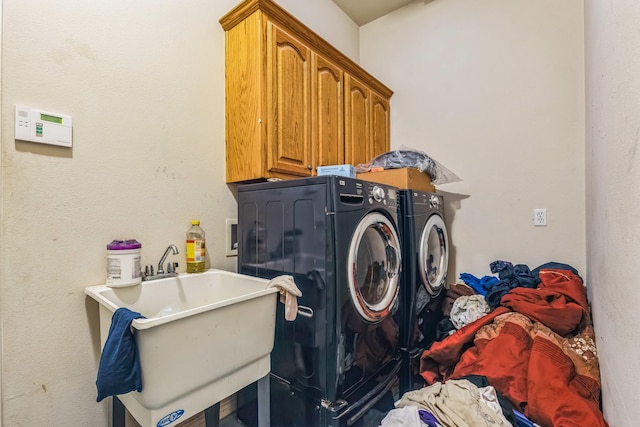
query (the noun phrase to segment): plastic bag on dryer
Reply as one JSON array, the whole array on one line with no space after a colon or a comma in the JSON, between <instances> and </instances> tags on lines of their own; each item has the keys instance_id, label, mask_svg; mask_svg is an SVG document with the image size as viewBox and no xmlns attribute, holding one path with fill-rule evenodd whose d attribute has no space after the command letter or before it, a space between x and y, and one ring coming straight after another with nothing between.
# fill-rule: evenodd
<instances>
[{"instance_id":1,"label":"plastic bag on dryer","mask_svg":"<svg viewBox=\"0 0 640 427\"><path fill-rule=\"evenodd\" d=\"M421 151L404 146L398 149L390 151L377 156L368 163L361 163L356 166L356 172L361 173L370 171L374 168L392 169L405 168L414 168L429 175L432 182L436 185L462 181L458 176L431 157Z\"/></svg>"}]
</instances>

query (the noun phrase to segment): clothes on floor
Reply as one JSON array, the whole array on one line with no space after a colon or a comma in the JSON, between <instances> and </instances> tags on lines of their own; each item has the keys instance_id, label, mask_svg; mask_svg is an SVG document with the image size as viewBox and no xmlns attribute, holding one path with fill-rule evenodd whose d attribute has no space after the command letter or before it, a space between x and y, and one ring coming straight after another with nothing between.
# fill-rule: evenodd
<instances>
[{"instance_id":1,"label":"clothes on floor","mask_svg":"<svg viewBox=\"0 0 640 427\"><path fill-rule=\"evenodd\" d=\"M519 264L512 266L507 263L503 264L496 264L502 261L496 261L490 265L492 273L498 273L499 277L499 281L491 286L485 296L486 301L492 309L500 306L501 298L510 291L515 288L521 287L526 288L536 288L540 281L538 275L531 272L528 266L523 264Z\"/></svg>"},{"instance_id":2,"label":"clothes on floor","mask_svg":"<svg viewBox=\"0 0 640 427\"><path fill-rule=\"evenodd\" d=\"M468 324L473 322L489 313L490 309L483 296L481 295L467 295L458 297L454 302L450 314L451 321L458 330Z\"/></svg>"},{"instance_id":3,"label":"clothes on floor","mask_svg":"<svg viewBox=\"0 0 640 427\"><path fill-rule=\"evenodd\" d=\"M387 413L380 423L380 427L422 427L423 425L418 410L418 406L407 406L401 408L393 409Z\"/></svg>"},{"instance_id":4,"label":"clothes on floor","mask_svg":"<svg viewBox=\"0 0 640 427\"><path fill-rule=\"evenodd\" d=\"M521 412L514 410L514 416L515 414L517 424L514 424L514 426L523 427L540 427L538 424L534 423L525 416Z\"/></svg>"},{"instance_id":5,"label":"clothes on floor","mask_svg":"<svg viewBox=\"0 0 640 427\"><path fill-rule=\"evenodd\" d=\"M491 387L495 392L497 399L498 404L502 413L509 423L515 426L517 425L517 419L516 421L515 411L512 404L501 393L491 386L488 380L485 376L479 375L466 375L460 379L465 379L471 382L480 389Z\"/></svg>"},{"instance_id":6,"label":"clothes on floor","mask_svg":"<svg viewBox=\"0 0 640 427\"><path fill-rule=\"evenodd\" d=\"M507 261L499 260L497 260L490 263L490 271L495 274L499 274L500 272L504 270L513 268L513 264L511 262Z\"/></svg>"},{"instance_id":7,"label":"clothes on floor","mask_svg":"<svg viewBox=\"0 0 640 427\"><path fill-rule=\"evenodd\" d=\"M460 278L464 283L473 289L475 293L479 294L484 296L491 288L495 284L499 282L498 278L494 276L483 276L482 278L478 278L468 273L461 273Z\"/></svg>"},{"instance_id":8,"label":"clothes on floor","mask_svg":"<svg viewBox=\"0 0 640 427\"><path fill-rule=\"evenodd\" d=\"M543 426L580 426L601 427L607 426L599 407L600 385L598 361L594 343L594 334L582 279L571 270L539 269L540 283L537 288L516 287L502 297L502 305L489 314L462 328L439 342L435 342L421 357L420 371L427 384L437 384L473 374L482 375L520 411L529 419Z\"/></svg>"},{"instance_id":9,"label":"clothes on floor","mask_svg":"<svg viewBox=\"0 0 640 427\"><path fill-rule=\"evenodd\" d=\"M535 275L539 275L540 270L569 270L578 277L582 280L578 272L575 268L570 265L563 263L551 261L538 266L531 272Z\"/></svg>"},{"instance_id":10,"label":"clothes on floor","mask_svg":"<svg viewBox=\"0 0 640 427\"><path fill-rule=\"evenodd\" d=\"M420 419L421 422L428 427L440 427L440 425L437 421L436 417L434 415L427 411L423 409L419 409L418 412Z\"/></svg>"},{"instance_id":11,"label":"clothes on floor","mask_svg":"<svg viewBox=\"0 0 640 427\"><path fill-rule=\"evenodd\" d=\"M444 317L449 317L451 309L455 300L461 296L465 296L475 295L476 293L472 288L464 283L457 283L455 284L451 284L447 290L446 289L445 297L441 304L441 310Z\"/></svg>"},{"instance_id":12,"label":"clothes on floor","mask_svg":"<svg viewBox=\"0 0 640 427\"><path fill-rule=\"evenodd\" d=\"M396 408L411 406L426 410L436 418L438 423L445 427L482 427L486 426L497 427L509 427L513 426L504 417L493 391L494 396L490 404L483 398L483 394L491 394L491 391L482 391L467 379L449 380L443 383L436 383L424 388L407 392L395 404Z\"/></svg>"},{"instance_id":13,"label":"clothes on floor","mask_svg":"<svg viewBox=\"0 0 640 427\"><path fill-rule=\"evenodd\" d=\"M452 334L456 332L457 328L454 325L449 317L445 317L439 321L436 327L436 340L441 341Z\"/></svg>"}]
</instances>

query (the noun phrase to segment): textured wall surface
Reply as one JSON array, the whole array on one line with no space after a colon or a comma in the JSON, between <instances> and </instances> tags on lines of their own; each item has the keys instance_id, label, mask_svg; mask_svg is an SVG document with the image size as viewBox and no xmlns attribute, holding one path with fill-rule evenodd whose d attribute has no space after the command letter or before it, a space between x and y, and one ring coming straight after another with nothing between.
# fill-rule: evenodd
<instances>
[{"instance_id":1,"label":"textured wall surface","mask_svg":"<svg viewBox=\"0 0 640 427\"><path fill-rule=\"evenodd\" d=\"M571 264L585 274L584 151L584 81L583 6L581 0L562 1L492 0L473 2L462 0L438 0L432 2L416 1L363 27L361 31L361 63L395 91L392 101L391 148L411 147L425 152L460 177L462 182L436 186L445 196L453 258L448 279L453 283L463 271L479 276L490 273L489 262L500 259L535 267L550 260ZM533 208L547 208L548 227L533 227Z\"/></svg>"},{"instance_id":2,"label":"textured wall surface","mask_svg":"<svg viewBox=\"0 0 640 427\"><path fill-rule=\"evenodd\" d=\"M184 271L184 238L192 219L200 219L207 236L210 266L235 271L237 259L225 257L225 219L237 217L233 190L224 181L224 33L217 20L237 4L237 0L180 2L163 0L92 2L76 0L24 2L9 0L3 2L1 191L0 306L2 332L2 425L16 427L55 425L107 426L108 402L96 403L95 379L100 355L96 304L84 297L83 288L106 281L106 244L114 239L135 238L142 243L142 264L157 263L167 245L175 242L182 254L169 259L180 262L179 271ZM14 141L14 109L16 104L73 116L73 149L67 149ZM358 55L358 27L329 0L300 1L284 0L280 3L303 21L313 17L310 27L355 59Z\"/></svg>"},{"instance_id":3,"label":"textured wall surface","mask_svg":"<svg viewBox=\"0 0 640 427\"><path fill-rule=\"evenodd\" d=\"M640 377L640 367L637 362L640 358L640 329L638 323L640 257L640 64L640 34L637 29L640 18L640 3L632 0L609 2L586 0L585 5L586 84L586 207L588 273L592 284L589 288L596 331L603 386L603 405L606 418L612 427L637 426L640 416L635 379Z\"/></svg>"},{"instance_id":4,"label":"textured wall surface","mask_svg":"<svg viewBox=\"0 0 640 427\"><path fill-rule=\"evenodd\" d=\"M95 377L99 355L96 306L83 295L84 287L105 281L105 245L114 238L134 237L142 242L143 263L155 263L169 242L181 247L191 218L199 218L207 233L210 266L235 271L235 258L224 257L224 219L236 217L233 189L224 183L224 33L217 22L237 1L218 1L60 2L4 0L3 17L0 231L0 331L2 338L2 426L107 425L108 405L95 403ZM631 426L640 416L631 379L639 376L637 343L640 339L635 316L640 297L636 282L640 249L634 226L640 222L640 161L637 154L640 112L639 5L631 0L608 4L591 0L581 1L417 1L358 30L329 0L281 1L285 8L392 88L392 148L407 146L423 150L463 178L463 182L438 186L446 198L453 257L450 280L462 272L487 275L490 261L504 259L534 266L549 260L571 263L586 277L592 303L602 370L604 413L612 426ZM15 141L13 135L15 103L66 114L74 118L74 146L72 151ZM531 211L539 206L548 208L548 228L533 228Z\"/></svg>"}]
</instances>

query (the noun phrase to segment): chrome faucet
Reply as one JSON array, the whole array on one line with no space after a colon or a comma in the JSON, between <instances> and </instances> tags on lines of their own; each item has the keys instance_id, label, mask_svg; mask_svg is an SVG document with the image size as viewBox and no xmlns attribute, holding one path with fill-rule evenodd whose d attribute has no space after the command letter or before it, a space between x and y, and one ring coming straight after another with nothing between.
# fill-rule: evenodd
<instances>
[{"instance_id":1,"label":"chrome faucet","mask_svg":"<svg viewBox=\"0 0 640 427\"><path fill-rule=\"evenodd\" d=\"M157 274L164 274L164 272L163 265L166 259L170 252L171 252L175 255L179 253L178 249L177 248L174 244L170 244L167 248L164 253L159 262L157 270ZM168 267L168 270L173 270L173 264L171 264L171 267Z\"/></svg>"},{"instance_id":2,"label":"chrome faucet","mask_svg":"<svg viewBox=\"0 0 640 427\"><path fill-rule=\"evenodd\" d=\"M177 267L177 263L168 263L166 273L164 270L164 263L169 254L171 253L175 255L179 253L177 248L173 243L167 247L158 264L156 274L154 274L153 265L146 265L143 280L146 281L164 278L169 277L174 277L178 275L175 271L175 267Z\"/></svg>"}]
</instances>

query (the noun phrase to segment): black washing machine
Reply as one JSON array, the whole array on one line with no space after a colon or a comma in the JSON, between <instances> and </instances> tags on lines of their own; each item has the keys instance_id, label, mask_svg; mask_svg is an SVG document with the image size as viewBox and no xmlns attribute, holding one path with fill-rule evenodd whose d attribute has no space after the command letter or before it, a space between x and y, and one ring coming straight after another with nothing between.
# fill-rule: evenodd
<instances>
[{"instance_id":1,"label":"black washing machine","mask_svg":"<svg viewBox=\"0 0 640 427\"><path fill-rule=\"evenodd\" d=\"M371 408L385 400L392 406L391 389L397 394L401 362L398 342L399 326L394 315L397 311L402 258L397 223L398 190L393 187L338 176L323 176L310 178L242 185L238 187L238 271L245 274L267 278L290 274L302 292L297 318L291 322L284 320L284 304L278 304L274 347L271 357L270 389L271 393L271 426L333 426L356 425Z\"/></svg>"},{"instance_id":2,"label":"black washing machine","mask_svg":"<svg viewBox=\"0 0 640 427\"><path fill-rule=\"evenodd\" d=\"M414 388L414 378L418 373L420 355L435 339L437 324L442 317L438 296L444 296L441 291L445 289L449 254L448 234L444 220L444 204L442 196L433 193L410 190L399 190L399 223L401 234L403 261L402 288L399 315L401 327L399 333L402 359L403 361L400 376L400 395Z\"/></svg>"}]
</instances>

